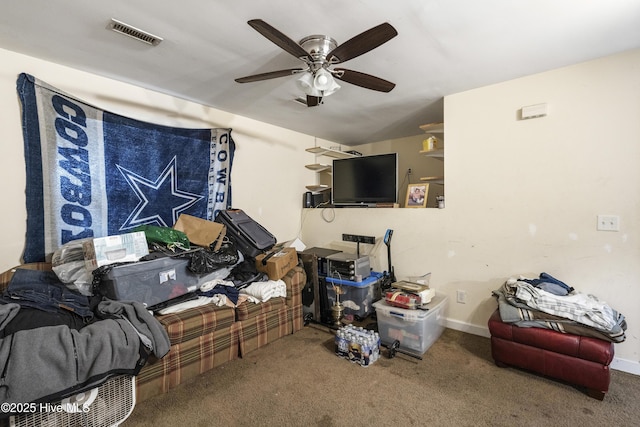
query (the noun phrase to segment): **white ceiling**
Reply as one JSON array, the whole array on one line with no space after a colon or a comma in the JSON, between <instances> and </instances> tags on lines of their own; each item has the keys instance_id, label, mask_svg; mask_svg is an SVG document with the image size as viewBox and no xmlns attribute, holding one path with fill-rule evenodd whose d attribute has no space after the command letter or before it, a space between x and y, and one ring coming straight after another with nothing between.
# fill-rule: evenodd
<instances>
[{"instance_id":1,"label":"white ceiling","mask_svg":"<svg viewBox=\"0 0 640 427\"><path fill-rule=\"evenodd\" d=\"M66 0L4 0L0 5L0 47L180 97L236 114L347 145L421 134L418 125L443 120L443 96L640 47L640 0L342 0L177 0L118 0L98 1ZM292 100L302 95L295 83L295 76L244 84L236 83L233 78L299 66L303 63L281 49L246 24L249 19L262 19L295 41L312 34L326 34L340 43L385 21L397 28L398 36L374 50L339 66L363 72L397 83L389 94L342 83L339 91L324 99L324 104L310 109ZM105 29L112 17L165 39L156 48ZM47 75L35 76L47 82Z\"/></svg>"}]
</instances>

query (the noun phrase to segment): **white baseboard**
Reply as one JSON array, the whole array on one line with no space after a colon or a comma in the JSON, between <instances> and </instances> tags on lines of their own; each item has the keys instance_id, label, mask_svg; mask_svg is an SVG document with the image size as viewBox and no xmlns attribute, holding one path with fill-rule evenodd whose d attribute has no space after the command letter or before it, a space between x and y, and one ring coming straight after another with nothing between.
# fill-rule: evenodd
<instances>
[{"instance_id":1,"label":"white baseboard","mask_svg":"<svg viewBox=\"0 0 640 427\"><path fill-rule=\"evenodd\" d=\"M617 370L621 371L640 376L640 362L627 360L614 357L614 358L610 366L611 369Z\"/></svg>"},{"instance_id":2,"label":"white baseboard","mask_svg":"<svg viewBox=\"0 0 640 427\"><path fill-rule=\"evenodd\" d=\"M468 323L450 319L448 318L446 321L445 327L463 332L485 337L490 338L490 334L488 328L475 325Z\"/></svg>"},{"instance_id":3,"label":"white baseboard","mask_svg":"<svg viewBox=\"0 0 640 427\"><path fill-rule=\"evenodd\" d=\"M463 332L488 338L490 338L488 327L475 325L451 319L446 319L445 327ZM640 362L623 359L615 357L610 365L610 369L621 371L640 376Z\"/></svg>"}]
</instances>

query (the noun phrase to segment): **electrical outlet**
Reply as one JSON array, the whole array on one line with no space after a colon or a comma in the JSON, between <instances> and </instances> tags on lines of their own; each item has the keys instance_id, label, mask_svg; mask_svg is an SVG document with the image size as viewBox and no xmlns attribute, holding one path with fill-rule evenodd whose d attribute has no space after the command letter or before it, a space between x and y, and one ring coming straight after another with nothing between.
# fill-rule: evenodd
<instances>
[{"instance_id":1,"label":"electrical outlet","mask_svg":"<svg viewBox=\"0 0 640 427\"><path fill-rule=\"evenodd\" d=\"M597 231L619 231L619 224L620 220L619 216L615 215L597 215Z\"/></svg>"},{"instance_id":2,"label":"electrical outlet","mask_svg":"<svg viewBox=\"0 0 640 427\"><path fill-rule=\"evenodd\" d=\"M464 304L466 303L466 291L460 290L458 290L457 293L457 303Z\"/></svg>"},{"instance_id":3,"label":"electrical outlet","mask_svg":"<svg viewBox=\"0 0 640 427\"><path fill-rule=\"evenodd\" d=\"M412 170L413 169L409 168L407 170L407 175L411 175L412 174Z\"/></svg>"}]
</instances>

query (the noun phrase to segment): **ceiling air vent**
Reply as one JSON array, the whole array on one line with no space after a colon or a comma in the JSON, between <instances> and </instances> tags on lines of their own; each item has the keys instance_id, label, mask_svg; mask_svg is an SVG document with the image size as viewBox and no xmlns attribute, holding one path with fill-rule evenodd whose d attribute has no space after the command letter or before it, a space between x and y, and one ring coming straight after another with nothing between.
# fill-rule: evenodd
<instances>
[{"instance_id":1,"label":"ceiling air vent","mask_svg":"<svg viewBox=\"0 0 640 427\"><path fill-rule=\"evenodd\" d=\"M134 27L112 18L107 28L118 33L128 36L148 44L155 46L159 44L163 39L159 37L147 32Z\"/></svg>"},{"instance_id":2,"label":"ceiling air vent","mask_svg":"<svg viewBox=\"0 0 640 427\"><path fill-rule=\"evenodd\" d=\"M302 105L306 107L307 105L306 99L299 97L295 98L294 97L293 101Z\"/></svg>"}]
</instances>

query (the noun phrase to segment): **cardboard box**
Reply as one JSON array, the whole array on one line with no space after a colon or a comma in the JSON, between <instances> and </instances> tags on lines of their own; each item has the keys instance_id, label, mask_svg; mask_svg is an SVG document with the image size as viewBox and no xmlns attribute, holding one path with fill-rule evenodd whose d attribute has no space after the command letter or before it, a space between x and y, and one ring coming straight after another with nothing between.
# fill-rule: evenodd
<instances>
[{"instance_id":1,"label":"cardboard box","mask_svg":"<svg viewBox=\"0 0 640 427\"><path fill-rule=\"evenodd\" d=\"M83 243L83 250L85 261L85 266L90 272L100 266L118 262L134 262L149 254L147 241L144 231L136 232L91 239Z\"/></svg>"},{"instance_id":2,"label":"cardboard box","mask_svg":"<svg viewBox=\"0 0 640 427\"><path fill-rule=\"evenodd\" d=\"M180 214L173 228L186 234L190 242L196 245L208 248L213 244L212 250L219 250L224 238L226 234L226 226L220 223L215 222L185 214Z\"/></svg>"},{"instance_id":3,"label":"cardboard box","mask_svg":"<svg viewBox=\"0 0 640 427\"><path fill-rule=\"evenodd\" d=\"M270 280L278 280L285 276L287 272L297 265L298 263L297 251L293 248L282 248L265 254L261 254L256 257L256 267L258 271L267 273ZM262 262L266 259L266 262Z\"/></svg>"}]
</instances>

